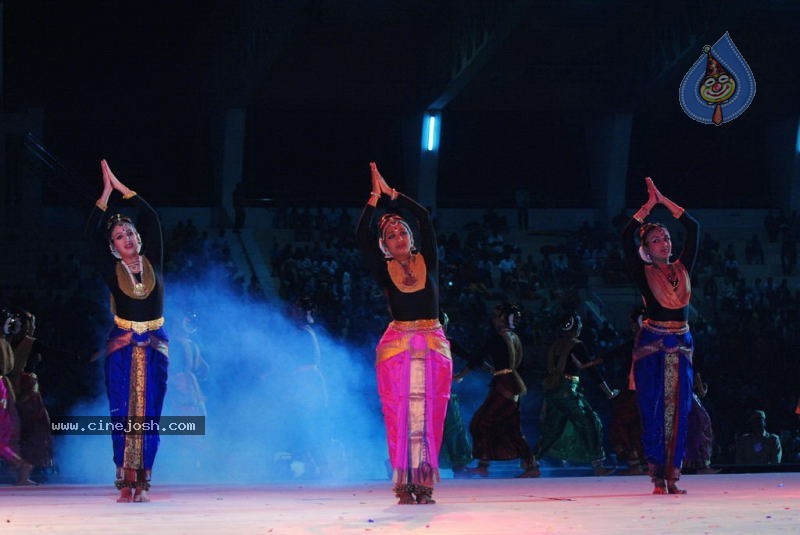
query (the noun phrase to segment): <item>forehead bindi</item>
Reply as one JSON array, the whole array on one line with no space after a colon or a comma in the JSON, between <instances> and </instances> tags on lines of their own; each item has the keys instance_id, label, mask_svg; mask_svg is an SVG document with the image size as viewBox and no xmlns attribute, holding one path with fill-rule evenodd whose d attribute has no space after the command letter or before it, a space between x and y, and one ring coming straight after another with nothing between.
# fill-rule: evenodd
<instances>
[{"instance_id":1,"label":"forehead bindi","mask_svg":"<svg viewBox=\"0 0 800 535\"><path fill-rule=\"evenodd\" d=\"M399 233L401 234L408 233L404 225L400 223L393 223L388 225L385 231L385 236L389 237Z\"/></svg>"},{"instance_id":2,"label":"forehead bindi","mask_svg":"<svg viewBox=\"0 0 800 535\"><path fill-rule=\"evenodd\" d=\"M129 235L133 233L134 231L133 227L127 223L116 225L112 234L115 239L121 237Z\"/></svg>"}]
</instances>

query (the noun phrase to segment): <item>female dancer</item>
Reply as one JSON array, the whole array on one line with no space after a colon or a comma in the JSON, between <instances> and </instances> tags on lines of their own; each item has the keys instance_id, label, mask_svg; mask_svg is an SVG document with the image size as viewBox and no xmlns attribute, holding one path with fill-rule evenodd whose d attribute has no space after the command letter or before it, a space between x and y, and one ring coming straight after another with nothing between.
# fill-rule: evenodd
<instances>
[{"instance_id":1,"label":"female dancer","mask_svg":"<svg viewBox=\"0 0 800 535\"><path fill-rule=\"evenodd\" d=\"M438 457L442 441L443 428L452 378L452 365L449 345L439 321L438 276L438 261L436 239L429 212L413 200L389 187L375 165L371 162L372 191L357 226L357 240L362 254L378 284L384 289L393 321L389 324L376 349L376 367L378 387L386 429L395 492L400 504L424 504L435 503L432 497L434 483L439 481ZM409 223L398 213L388 212L379 219L377 237L372 230L377 203L384 196L388 197L393 207L407 212L416 219L419 226L418 250Z\"/></svg>"},{"instance_id":2,"label":"female dancer","mask_svg":"<svg viewBox=\"0 0 800 535\"><path fill-rule=\"evenodd\" d=\"M651 178L646 177L649 199L633 217L623 231L623 242L628 270L642 294L647 314L633 347L633 373L643 427L643 445L654 487L654 494L685 494L677 485L686 449L688 420L693 390L693 371L692 364L693 342L688 323L688 307L691 295L690 279L698 248L698 223L679 206L663 195L656 187ZM683 226L686 232L684 248L677 260L671 261L672 243L668 230L660 223L643 223L656 204L664 205ZM634 235L638 229L640 245L637 252Z\"/></svg>"},{"instance_id":3,"label":"female dancer","mask_svg":"<svg viewBox=\"0 0 800 535\"><path fill-rule=\"evenodd\" d=\"M619 395L619 390L609 387L600 369L603 360L592 358L580 337L583 324L580 315L570 312L559 323L559 338L551 345L546 356L547 376L543 383L544 406L541 417L541 435L534 452L539 458L548 455L559 459L580 462L590 461L596 476L610 475L615 469L603 466L605 455L603 444L603 427L599 417L583 394L581 386L581 375L586 372L610 400Z\"/></svg>"},{"instance_id":4,"label":"female dancer","mask_svg":"<svg viewBox=\"0 0 800 535\"><path fill-rule=\"evenodd\" d=\"M134 191L122 184L111 171L106 161L102 159L103 190L89 218L87 229L94 241L97 266L111 293L111 310L114 315L114 323L107 341L105 368L105 378L112 422L124 424L123 431L113 431L112 439L117 475L116 485L120 492L118 502L149 502L150 475L159 442L158 425L167 384L167 336L164 330L163 305L164 290L162 280L163 240L159 218L155 210ZM117 214L108 218L107 212L109 197L115 189L126 200L131 200L140 212L138 220L140 233L130 218ZM145 431L147 426L156 429Z\"/></svg>"},{"instance_id":5,"label":"female dancer","mask_svg":"<svg viewBox=\"0 0 800 535\"><path fill-rule=\"evenodd\" d=\"M469 427L473 442L473 455L478 461L478 466L468 472L483 477L488 477L490 461L520 459L525 470L516 477L525 478L533 478L541 476L539 466L521 430L520 397L526 394L527 388L520 374L524 354L521 340L514 330L521 319L521 311L517 305L510 303L503 303L495 308L491 316L492 325L495 331L490 337L481 353L486 355L492 363L492 379L486 399L474 414Z\"/></svg>"},{"instance_id":6,"label":"female dancer","mask_svg":"<svg viewBox=\"0 0 800 535\"><path fill-rule=\"evenodd\" d=\"M7 376L14 369L14 355L12 347L5 339L6 332L11 318L6 316L5 311L0 311L0 321L4 322L0 333L0 459L6 461L17 473L17 485L34 485L38 484L28 478L35 467L21 456L19 450L20 422L16 407L16 400L11 383Z\"/></svg>"}]
</instances>

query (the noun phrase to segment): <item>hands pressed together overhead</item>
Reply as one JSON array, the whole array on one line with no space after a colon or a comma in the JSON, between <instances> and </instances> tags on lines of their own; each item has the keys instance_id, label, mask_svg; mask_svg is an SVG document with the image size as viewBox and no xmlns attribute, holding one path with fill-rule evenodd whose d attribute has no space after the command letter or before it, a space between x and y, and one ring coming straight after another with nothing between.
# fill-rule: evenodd
<instances>
[{"instance_id":1,"label":"hands pressed together overhead","mask_svg":"<svg viewBox=\"0 0 800 535\"><path fill-rule=\"evenodd\" d=\"M102 159L100 163L101 167L102 175L104 186L104 191L109 190L107 191L115 190L119 191L124 196L128 196L132 191L119 180L111 170L106 160Z\"/></svg>"},{"instance_id":2,"label":"hands pressed together overhead","mask_svg":"<svg viewBox=\"0 0 800 535\"><path fill-rule=\"evenodd\" d=\"M684 209L662 194L655 184L651 177L645 177L648 193L648 199L637 214L638 216L642 218L649 214L656 205L660 204L666 207L672 214L675 218L679 218L683 213Z\"/></svg>"},{"instance_id":3,"label":"hands pressed together overhead","mask_svg":"<svg viewBox=\"0 0 800 535\"><path fill-rule=\"evenodd\" d=\"M115 190L119 191L123 198L129 198L136 193L123 184L114 174L111 170L106 160L102 158L100 165L102 173L103 189L101 196L97 202L98 206L105 210L109 199L112 192Z\"/></svg>"},{"instance_id":4,"label":"hands pressed together overhead","mask_svg":"<svg viewBox=\"0 0 800 535\"><path fill-rule=\"evenodd\" d=\"M384 178L379 171L375 162L370 162L371 177L372 185L371 197L370 202L376 203L382 194L388 195L393 201L397 196L397 191L389 186Z\"/></svg>"}]
</instances>

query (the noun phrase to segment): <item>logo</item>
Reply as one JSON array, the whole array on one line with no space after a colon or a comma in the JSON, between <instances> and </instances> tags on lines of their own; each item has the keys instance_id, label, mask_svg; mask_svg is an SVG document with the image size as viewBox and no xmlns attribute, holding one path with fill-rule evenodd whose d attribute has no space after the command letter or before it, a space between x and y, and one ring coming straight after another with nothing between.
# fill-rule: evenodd
<instances>
[{"instance_id":1,"label":"logo","mask_svg":"<svg viewBox=\"0 0 800 535\"><path fill-rule=\"evenodd\" d=\"M713 45L704 45L702 54L683 78L679 90L679 102L686 115L699 122L719 126L734 119L743 113L750 105L756 93L756 84L752 71L727 32Z\"/></svg>"}]
</instances>

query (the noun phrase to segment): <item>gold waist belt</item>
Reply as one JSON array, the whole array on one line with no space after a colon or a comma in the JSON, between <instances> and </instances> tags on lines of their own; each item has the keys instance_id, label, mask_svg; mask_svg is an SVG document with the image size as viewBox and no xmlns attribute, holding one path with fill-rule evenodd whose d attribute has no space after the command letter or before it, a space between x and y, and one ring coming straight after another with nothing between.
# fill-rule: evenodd
<instances>
[{"instance_id":1,"label":"gold waist belt","mask_svg":"<svg viewBox=\"0 0 800 535\"><path fill-rule=\"evenodd\" d=\"M564 378L569 381L576 384L580 382L580 377L567 374L564 374Z\"/></svg>"},{"instance_id":2,"label":"gold waist belt","mask_svg":"<svg viewBox=\"0 0 800 535\"><path fill-rule=\"evenodd\" d=\"M404 321L394 320L389 325L390 328L400 331L410 331L433 330L441 328L441 325L438 319L420 319L422 320Z\"/></svg>"},{"instance_id":3,"label":"gold waist belt","mask_svg":"<svg viewBox=\"0 0 800 535\"><path fill-rule=\"evenodd\" d=\"M141 321L143 322L127 320L114 315L114 323L120 328L126 330L130 330L137 334L143 334L143 333L156 330L160 328L164 325L164 318L162 317L153 320Z\"/></svg>"},{"instance_id":4,"label":"gold waist belt","mask_svg":"<svg viewBox=\"0 0 800 535\"><path fill-rule=\"evenodd\" d=\"M643 327L657 334L683 334L689 331L689 326L687 321L658 321L650 319L646 319L643 323Z\"/></svg>"}]
</instances>

